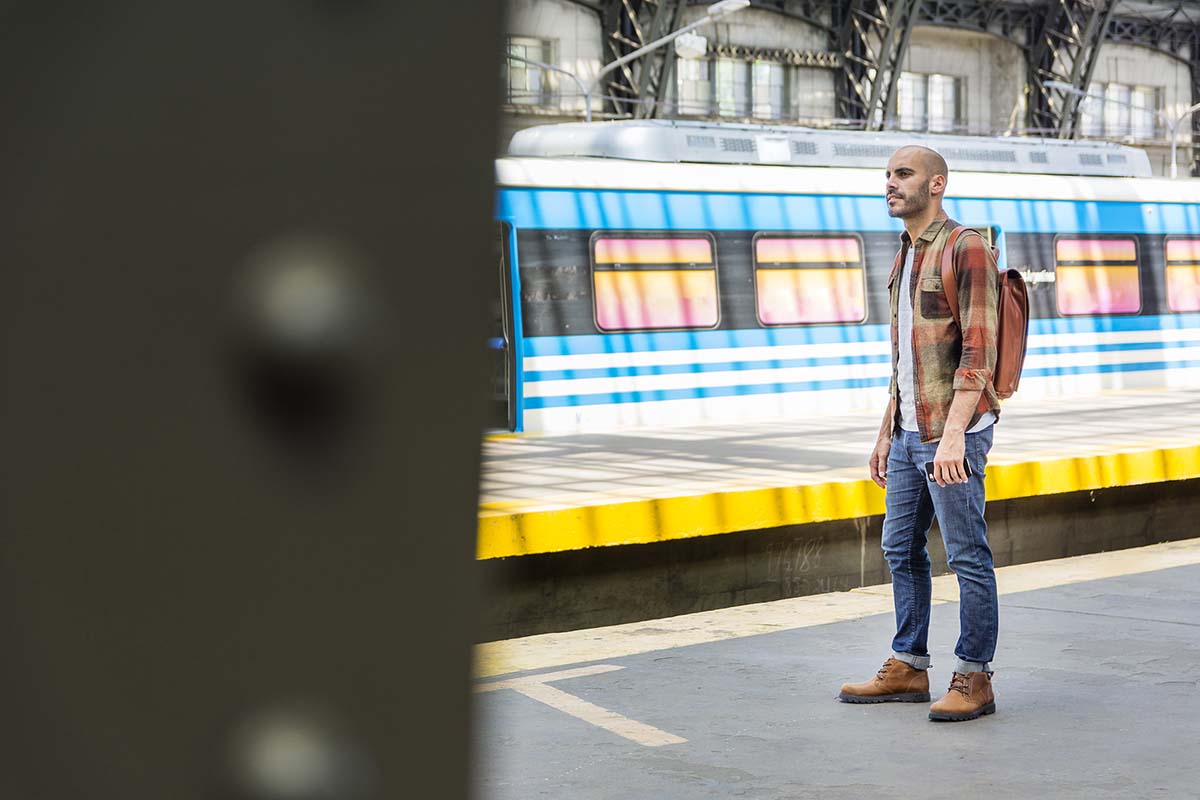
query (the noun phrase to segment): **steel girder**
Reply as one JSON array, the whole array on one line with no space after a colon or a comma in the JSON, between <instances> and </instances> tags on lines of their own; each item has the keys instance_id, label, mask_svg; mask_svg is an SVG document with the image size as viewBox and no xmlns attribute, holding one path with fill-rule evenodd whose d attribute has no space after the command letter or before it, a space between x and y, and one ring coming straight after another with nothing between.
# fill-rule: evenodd
<instances>
[{"instance_id":1,"label":"steel girder","mask_svg":"<svg viewBox=\"0 0 1200 800\"><path fill-rule=\"evenodd\" d=\"M888 119L905 54L907 50L918 0L850 0L833 13L839 37L837 50L842 59L842 67L837 84L837 116L842 119L860 121L866 130L882 130Z\"/></svg>"},{"instance_id":2,"label":"steel girder","mask_svg":"<svg viewBox=\"0 0 1200 800\"><path fill-rule=\"evenodd\" d=\"M1028 119L1030 128L1058 138L1073 138L1076 132L1081 92L1086 91L1096 64L1098 53L1116 6L1116 0L1052 0L1040 26L1030 37L1028 72ZM1046 86L1046 81L1055 81L1071 88L1055 88Z\"/></svg>"},{"instance_id":3,"label":"steel girder","mask_svg":"<svg viewBox=\"0 0 1200 800\"><path fill-rule=\"evenodd\" d=\"M996 34L1022 43L1028 59L1029 104L1028 126L1065 139L1076 135L1079 95L1045 87L1043 81L1054 80L1086 91L1103 41L1147 46L1186 61L1191 66L1193 101L1200 102L1200 3L1178 1L1169 13L1138 13L1143 6L1123 6L1116 0L1051 0L1042 4L1001 0L819 0L752 0L752 5L798 19L827 32L831 54L830 67L836 60L837 116L875 130L886 124L912 26L917 23L943 25ZM712 0L571 0L600 12L607 56L615 59L676 28L685 5L708 5ZM674 49L668 45L615 72L600 93L620 98L611 102L616 112L631 116L654 116L662 114L664 97L673 79ZM1196 116L1194 134L1200 137L1200 116ZM1200 151L1194 172L1200 174Z\"/></svg>"},{"instance_id":4,"label":"steel girder","mask_svg":"<svg viewBox=\"0 0 1200 800\"><path fill-rule=\"evenodd\" d=\"M598 89L618 115L639 118L655 117L659 112L674 74L674 46L666 45L650 52L624 65L609 75ZM611 0L601 13L606 60L610 62L628 54L664 36L677 27L683 4L682 0Z\"/></svg>"},{"instance_id":5,"label":"steel girder","mask_svg":"<svg viewBox=\"0 0 1200 800\"><path fill-rule=\"evenodd\" d=\"M1171 14L1114 16L1107 33L1107 41L1134 44L1151 47L1188 63L1191 77L1191 103L1200 103L1200 10L1193 4L1179 3ZM1193 159L1190 171L1193 176L1200 175L1200 149L1192 147ZM1190 127L1192 144L1200 133L1200 118L1193 113Z\"/></svg>"},{"instance_id":6,"label":"steel girder","mask_svg":"<svg viewBox=\"0 0 1200 800\"><path fill-rule=\"evenodd\" d=\"M1043 10L1039 6L1005 3L998 0L921 0L916 13L916 22L943 25L996 34L1008 38L1025 31L1031 16L1041 17Z\"/></svg>"}]
</instances>

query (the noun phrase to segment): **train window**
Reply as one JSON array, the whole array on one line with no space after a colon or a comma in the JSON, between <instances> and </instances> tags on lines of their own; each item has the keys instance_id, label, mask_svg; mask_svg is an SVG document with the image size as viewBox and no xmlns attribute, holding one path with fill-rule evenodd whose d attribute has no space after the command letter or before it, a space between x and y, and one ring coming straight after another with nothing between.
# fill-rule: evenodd
<instances>
[{"instance_id":1,"label":"train window","mask_svg":"<svg viewBox=\"0 0 1200 800\"><path fill-rule=\"evenodd\" d=\"M754 268L758 320L764 325L816 324L842 322L863 322L866 317L865 273L861 238L853 234L810 236L759 234L754 239Z\"/></svg>"},{"instance_id":2,"label":"train window","mask_svg":"<svg viewBox=\"0 0 1200 800\"><path fill-rule=\"evenodd\" d=\"M1134 314L1140 312L1141 302L1136 240L1131 237L1082 237L1062 235L1055 238L1057 308L1061 315Z\"/></svg>"},{"instance_id":3,"label":"train window","mask_svg":"<svg viewBox=\"0 0 1200 800\"><path fill-rule=\"evenodd\" d=\"M716 327L719 321L719 310L714 240L710 235L664 235L607 232L594 234L591 243L596 327L603 331L655 330Z\"/></svg>"},{"instance_id":4,"label":"train window","mask_svg":"<svg viewBox=\"0 0 1200 800\"><path fill-rule=\"evenodd\" d=\"M1166 293L1168 308L1171 312L1193 312L1200 311L1200 239L1183 237L1179 238L1166 237Z\"/></svg>"}]
</instances>

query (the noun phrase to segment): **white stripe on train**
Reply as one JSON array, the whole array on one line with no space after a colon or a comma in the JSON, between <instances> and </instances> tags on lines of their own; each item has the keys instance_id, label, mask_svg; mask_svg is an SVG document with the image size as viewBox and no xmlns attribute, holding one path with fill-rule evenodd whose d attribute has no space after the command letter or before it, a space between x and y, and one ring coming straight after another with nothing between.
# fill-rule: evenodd
<instances>
[{"instance_id":1,"label":"white stripe on train","mask_svg":"<svg viewBox=\"0 0 1200 800\"><path fill-rule=\"evenodd\" d=\"M850 389L597 405L526 410L525 431L562 434L636 427L676 427L694 425L757 422L769 422L771 418L806 416L834 416L858 412L881 413L886 401L886 388ZM1023 378L1020 391L1012 403L1036 402L1041 397L1083 396L1114 390L1200 387L1200 368L1177 368L1168 370Z\"/></svg>"},{"instance_id":2,"label":"white stripe on train","mask_svg":"<svg viewBox=\"0 0 1200 800\"><path fill-rule=\"evenodd\" d=\"M560 370L574 370L761 361L808 358L853 357L891 354L888 341L876 341L766 347L722 348L526 357L524 361L525 372ZM1029 336L1029 349L1077 347L1118 344L1144 344L1151 346L1162 343L1200 342L1200 328L1186 328L1120 332L1053 333Z\"/></svg>"}]
</instances>

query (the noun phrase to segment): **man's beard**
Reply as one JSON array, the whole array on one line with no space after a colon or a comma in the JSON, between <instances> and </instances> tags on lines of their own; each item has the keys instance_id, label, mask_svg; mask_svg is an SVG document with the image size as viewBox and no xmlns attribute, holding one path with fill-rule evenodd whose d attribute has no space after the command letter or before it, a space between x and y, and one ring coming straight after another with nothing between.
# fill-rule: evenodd
<instances>
[{"instance_id":1,"label":"man's beard","mask_svg":"<svg viewBox=\"0 0 1200 800\"><path fill-rule=\"evenodd\" d=\"M887 206L889 217L907 218L923 212L928 206L931 199L931 194L927 183L912 193L900 199L903 204L894 208L890 205Z\"/></svg>"}]
</instances>

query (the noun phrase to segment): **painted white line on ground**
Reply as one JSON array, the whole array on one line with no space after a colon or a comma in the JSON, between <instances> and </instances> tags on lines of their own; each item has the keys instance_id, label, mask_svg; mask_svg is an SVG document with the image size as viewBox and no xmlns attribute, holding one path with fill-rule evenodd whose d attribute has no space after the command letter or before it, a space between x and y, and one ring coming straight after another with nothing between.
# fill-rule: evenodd
<instances>
[{"instance_id":1,"label":"painted white line on ground","mask_svg":"<svg viewBox=\"0 0 1200 800\"><path fill-rule=\"evenodd\" d=\"M550 673L543 673L504 680L476 684L474 688L475 692L487 692L505 689L517 689L528 684L571 679L579 677L585 677L620 670L625 667L617 665L598 664Z\"/></svg>"},{"instance_id":2,"label":"painted white line on ground","mask_svg":"<svg viewBox=\"0 0 1200 800\"><path fill-rule=\"evenodd\" d=\"M622 666L601 664L575 669L479 684L474 687L476 692L489 692L504 689L510 689L598 727L647 747L655 747L683 743L687 740L596 705L576 696L548 685L550 681L562 680L620 670Z\"/></svg>"},{"instance_id":3,"label":"painted white line on ground","mask_svg":"<svg viewBox=\"0 0 1200 800\"><path fill-rule=\"evenodd\" d=\"M844 592L816 595L602 628L541 635L477 645L475 651L474 676L482 678L622 657L697 644L832 623L893 612L891 585L886 584ZM1124 550L997 568L998 592L1003 595L1200 563L1200 538ZM954 575L934 578L933 593L934 603L957 602L959 589ZM480 686L494 686L527 680L523 677ZM529 676L544 681L546 676ZM603 665L608 672L614 665Z\"/></svg>"}]
</instances>

